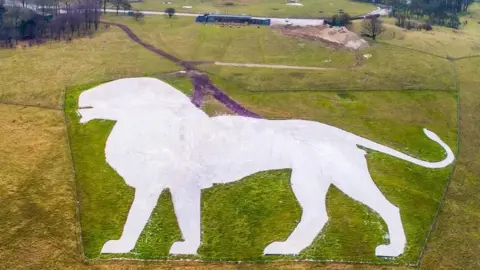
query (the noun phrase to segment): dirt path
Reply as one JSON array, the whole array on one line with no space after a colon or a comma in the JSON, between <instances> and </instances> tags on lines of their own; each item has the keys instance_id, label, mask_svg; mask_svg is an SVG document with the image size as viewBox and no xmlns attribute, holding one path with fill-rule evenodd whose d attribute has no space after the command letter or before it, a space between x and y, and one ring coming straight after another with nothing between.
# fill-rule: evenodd
<instances>
[{"instance_id":1,"label":"dirt path","mask_svg":"<svg viewBox=\"0 0 480 270\"><path fill-rule=\"evenodd\" d=\"M191 99L193 104L200 108L206 95L211 95L221 103L239 115L256 118L262 118L257 114L250 111L232 99L222 91L211 83L208 76L198 71L192 63L187 61L184 61L170 54L143 41L137 36L133 32L129 27L119 23L105 22L100 22L106 25L116 26L123 30L129 37L131 39L145 48L185 68L186 74L190 79L194 88L194 91Z\"/></svg>"},{"instance_id":2,"label":"dirt path","mask_svg":"<svg viewBox=\"0 0 480 270\"><path fill-rule=\"evenodd\" d=\"M215 65L224 66L244 67L261 68L285 69L289 69L308 70L335 70L335 68L317 67L299 66L279 65L262 64L244 63L234 63L218 62L214 62Z\"/></svg>"}]
</instances>

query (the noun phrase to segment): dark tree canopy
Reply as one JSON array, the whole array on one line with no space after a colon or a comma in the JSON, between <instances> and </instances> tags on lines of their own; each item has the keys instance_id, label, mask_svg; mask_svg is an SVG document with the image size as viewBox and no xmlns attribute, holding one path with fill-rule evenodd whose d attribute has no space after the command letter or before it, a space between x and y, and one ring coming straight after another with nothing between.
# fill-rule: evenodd
<instances>
[{"instance_id":1,"label":"dark tree canopy","mask_svg":"<svg viewBox=\"0 0 480 270\"><path fill-rule=\"evenodd\" d=\"M175 14L176 10L173 8L167 8L166 7L165 12L169 17L171 17Z\"/></svg>"},{"instance_id":2,"label":"dark tree canopy","mask_svg":"<svg viewBox=\"0 0 480 270\"><path fill-rule=\"evenodd\" d=\"M392 7L392 15L397 18L397 25L404 27L411 24L413 20L417 21L421 21L428 25L433 24L445 26L453 28L457 28L461 25L459 19L458 14L467 11L468 8L475 0L374 0L375 3L384 4ZM404 17L400 19L404 23L399 23L399 15ZM358 1L369 2L372 0L356 0Z\"/></svg>"},{"instance_id":3,"label":"dark tree canopy","mask_svg":"<svg viewBox=\"0 0 480 270\"><path fill-rule=\"evenodd\" d=\"M138 21L139 20L143 18L144 16L145 15L141 12L137 10L137 12L136 10L133 14L134 19Z\"/></svg>"},{"instance_id":4,"label":"dark tree canopy","mask_svg":"<svg viewBox=\"0 0 480 270\"><path fill-rule=\"evenodd\" d=\"M74 4L71 2L65 2L64 6L60 7L60 2L55 0L37 0L35 6L31 6L30 1L28 8L23 7L23 3L19 6L7 6L0 4L0 46L13 47L18 41L27 40L37 42L49 39L65 39L69 40L77 36L87 35L98 29L100 10L100 2L97 0L82 0Z\"/></svg>"}]
</instances>

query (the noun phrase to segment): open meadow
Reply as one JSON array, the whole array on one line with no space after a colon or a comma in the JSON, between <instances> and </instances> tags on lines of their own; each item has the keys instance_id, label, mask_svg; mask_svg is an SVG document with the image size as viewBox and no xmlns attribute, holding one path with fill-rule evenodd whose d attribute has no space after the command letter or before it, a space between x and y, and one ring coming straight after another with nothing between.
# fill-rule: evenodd
<instances>
[{"instance_id":1,"label":"open meadow","mask_svg":"<svg viewBox=\"0 0 480 270\"><path fill-rule=\"evenodd\" d=\"M329 223L311 246L297 257L263 256L262 249L271 241L285 239L298 221L301 210L289 187L290 170L260 172L230 185L216 185L202 193L203 242L197 258L208 262L144 262L103 260L115 257L141 259L178 259L167 254L170 243L181 239L169 192L164 192L134 251L127 254L99 255L105 240L119 238L134 192L106 163L103 148L114 122L97 120L85 125L78 124L77 99L81 92L101 83L125 77L148 76L162 79L190 96L193 87L188 79L170 74L183 68L151 52L129 39L121 30L113 26L96 33L93 37L0 51L0 203L0 259L5 269L148 269L152 268L213 269L374 269L419 267L423 269L479 269L480 237L479 221L480 167L479 113L480 58L454 60L450 59L477 54L479 35L479 5L475 4L465 17L472 22L458 32L439 27L430 32L404 31L388 24L388 31L360 55L371 54L357 67L357 53L331 48L313 41L283 36L267 28L232 28L197 25L189 18L146 17L142 23L126 17L106 16L103 20L127 24L141 39L181 59L203 63L197 67L207 74L215 85L247 109L269 119L304 119L317 121L338 127L426 160L438 160L444 157L440 147L423 135L422 128L426 127L438 134L457 154L457 163L443 169L425 169L374 151L368 151L368 165L374 181L389 200L400 208L408 242L404 254L394 259L377 258L374 253L376 245L388 242L385 223L376 213L331 186L327 199ZM281 64L329 68L318 71L216 66L215 61L240 63ZM211 116L234 113L209 96L202 108ZM376 263L383 265L330 264L307 262L259 262L299 259ZM232 13L248 9L250 2L235 2ZM341 1L329 10L327 4L321 5L325 14L344 7ZM373 5L345 2L349 5L361 5L357 12L369 11ZM282 13L273 3L258 10ZM222 3L198 2L198 7L208 9ZM240 264L221 263L222 260L252 262ZM150 1L141 4L156 9ZM302 1L306 11L310 2ZM310 7L311 16L317 11Z\"/></svg>"},{"instance_id":2,"label":"open meadow","mask_svg":"<svg viewBox=\"0 0 480 270\"><path fill-rule=\"evenodd\" d=\"M334 49L315 41L286 36L267 28L246 27L232 28L192 23L194 19L187 17L180 17L169 19L163 16L147 16L144 22L137 22L125 16L108 16L105 20L127 24L141 38L153 45L159 47L184 60L204 62L199 68L226 80L237 83L252 91L318 90L400 90L404 89L427 90L455 90L452 66L448 60L385 44L376 43L369 48L358 53L341 49ZM223 62L265 64L287 64L293 66L302 66L323 67L328 69L320 71L282 70L274 69L219 66L212 64L216 61ZM365 54L371 54L371 59L363 58ZM359 61L355 54L359 54Z\"/></svg>"}]
</instances>

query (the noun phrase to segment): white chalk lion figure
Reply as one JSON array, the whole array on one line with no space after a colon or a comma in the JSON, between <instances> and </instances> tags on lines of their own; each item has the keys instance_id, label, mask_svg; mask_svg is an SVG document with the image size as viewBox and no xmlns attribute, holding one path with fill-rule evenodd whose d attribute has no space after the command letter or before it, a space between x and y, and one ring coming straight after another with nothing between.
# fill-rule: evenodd
<instances>
[{"instance_id":1,"label":"white chalk lion figure","mask_svg":"<svg viewBox=\"0 0 480 270\"><path fill-rule=\"evenodd\" d=\"M256 119L238 116L224 116L210 117L192 104L186 95L166 83L154 78L128 78L103 84L82 93L79 98L80 123L85 123L93 119L104 119L116 121L107 141L105 151L107 163L130 185L135 188L135 195L120 239L107 241L102 248L102 253L126 253L134 249L138 238L148 221L162 191L168 187L171 193L175 212L184 241L175 242L170 249L170 254L196 254L201 242L201 191L217 183L223 184L237 181L256 172L288 168L292 169L291 188L302 209L301 221L285 241L272 242L264 250L264 254L298 254L312 243L328 220L325 201L328 188L332 184L349 196L371 208L383 218L388 228L390 243L378 246L375 251L376 256L398 256L403 253L406 240L399 209L387 200L373 181L368 170L365 153L359 146L387 154L427 168L443 168L454 161L454 153L434 132L424 129L425 135L442 146L446 153L445 159L439 162L429 162L417 159L390 148L332 126L313 121L297 120L272 120Z\"/></svg>"}]
</instances>

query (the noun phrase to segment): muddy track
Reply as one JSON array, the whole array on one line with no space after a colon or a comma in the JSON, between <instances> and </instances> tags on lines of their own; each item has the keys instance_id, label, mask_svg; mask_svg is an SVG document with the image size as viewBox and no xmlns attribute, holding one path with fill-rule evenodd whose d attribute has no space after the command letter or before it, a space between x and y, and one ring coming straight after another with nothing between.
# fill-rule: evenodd
<instances>
[{"instance_id":1,"label":"muddy track","mask_svg":"<svg viewBox=\"0 0 480 270\"><path fill-rule=\"evenodd\" d=\"M250 111L232 99L221 90L212 84L207 75L204 74L195 68L195 62L184 61L154 46L143 41L127 26L119 23L105 22L100 22L104 24L118 27L126 33L130 39L147 49L183 67L186 71L186 75L190 80L194 88L193 94L191 98L192 103L198 107L201 107L205 96L207 95L211 95L218 101L239 115L255 118L262 118L257 114Z\"/></svg>"}]
</instances>

